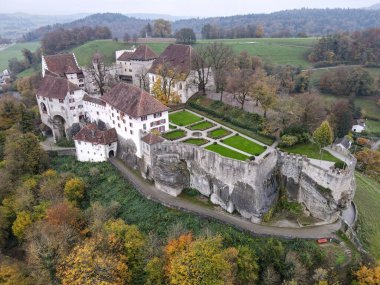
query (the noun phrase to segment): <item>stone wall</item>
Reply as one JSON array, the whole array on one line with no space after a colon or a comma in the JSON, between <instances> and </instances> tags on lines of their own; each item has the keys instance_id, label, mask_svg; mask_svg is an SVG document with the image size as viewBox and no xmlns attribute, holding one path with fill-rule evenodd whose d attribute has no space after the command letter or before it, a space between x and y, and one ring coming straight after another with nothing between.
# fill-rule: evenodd
<instances>
[{"instance_id":1,"label":"stone wall","mask_svg":"<svg viewBox=\"0 0 380 285\"><path fill-rule=\"evenodd\" d=\"M313 164L305 157L286 154L274 149L270 150L264 157L256 161L241 161L223 157L218 154L193 145L174 142L164 142L151 146L150 158L146 158L147 166L151 169L149 175L155 182L156 187L160 190L175 196L179 195L184 188L195 188L202 194L209 197L211 201L231 213L236 210L244 217L256 222L274 205L278 198L279 193L278 189L279 179L284 180L289 199L302 203L308 212L315 217L328 222L338 219L340 208L344 207L352 200L355 190L355 182L352 167L346 171L331 169L327 170Z\"/></svg>"}]
</instances>

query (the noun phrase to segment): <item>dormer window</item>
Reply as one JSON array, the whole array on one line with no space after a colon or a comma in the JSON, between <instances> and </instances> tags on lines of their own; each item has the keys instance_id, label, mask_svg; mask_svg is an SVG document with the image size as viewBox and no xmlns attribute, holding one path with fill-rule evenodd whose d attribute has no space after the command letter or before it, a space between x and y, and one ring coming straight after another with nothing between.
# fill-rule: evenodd
<instances>
[{"instance_id":1,"label":"dormer window","mask_svg":"<svg viewBox=\"0 0 380 285\"><path fill-rule=\"evenodd\" d=\"M63 99L59 99L59 103L64 103L64 100Z\"/></svg>"}]
</instances>

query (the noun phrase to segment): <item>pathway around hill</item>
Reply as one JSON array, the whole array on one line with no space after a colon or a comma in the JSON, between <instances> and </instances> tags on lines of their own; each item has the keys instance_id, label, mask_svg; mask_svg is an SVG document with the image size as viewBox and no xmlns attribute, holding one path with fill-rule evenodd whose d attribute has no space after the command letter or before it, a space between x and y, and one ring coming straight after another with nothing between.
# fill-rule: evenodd
<instances>
[{"instance_id":1,"label":"pathway around hill","mask_svg":"<svg viewBox=\"0 0 380 285\"><path fill-rule=\"evenodd\" d=\"M325 237L332 237L335 232L339 230L341 226L341 222L339 221L332 224L299 228L283 228L254 224L247 220L239 216L230 214L217 207L211 208L206 207L192 203L179 197L173 197L155 188L153 184L150 183L132 170L125 166L123 162L116 158L110 158L109 161L116 169L118 169L125 179L129 181L142 195L149 199L159 203L167 207L176 209L184 212L191 213L206 219L214 219L226 224L242 230L247 231L256 236L276 236L289 239L291 238L314 239Z\"/></svg>"}]
</instances>

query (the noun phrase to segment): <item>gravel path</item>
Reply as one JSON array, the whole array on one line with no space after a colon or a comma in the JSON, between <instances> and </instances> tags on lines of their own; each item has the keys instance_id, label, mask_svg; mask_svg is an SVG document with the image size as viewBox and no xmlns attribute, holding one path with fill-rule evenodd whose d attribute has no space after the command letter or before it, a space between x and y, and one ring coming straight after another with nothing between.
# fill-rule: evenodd
<instances>
[{"instance_id":1,"label":"gravel path","mask_svg":"<svg viewBox=\"0 0 380 285\"><path fill-rule=\"evenodd\" d=\"M239 229L247 231L257 236L276 236L286 238L291 238L314 239L324 237L332 237L334 232L338 231L341 225L340 221L336 222L332 224L299 228L283 228L259 225L260 224L254 224L247 220L239 216L230 214L224 211L220 211L217 207L213 208L202 207L201 205L193 204L179 197L174 197L160 191L140 176L128 168L117 158L110 158L109 160L134 187L144 196L148 199L152 200L170 208L174 208L185 212L192 213L206 219L214 219Z\"/></svg>"}]
</instances>

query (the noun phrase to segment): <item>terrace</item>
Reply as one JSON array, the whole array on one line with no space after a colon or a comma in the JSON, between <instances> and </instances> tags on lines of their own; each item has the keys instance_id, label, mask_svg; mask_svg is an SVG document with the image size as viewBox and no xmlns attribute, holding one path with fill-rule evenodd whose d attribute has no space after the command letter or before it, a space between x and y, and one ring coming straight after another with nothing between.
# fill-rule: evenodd
<instances>
[{"instance_id":1,"label":"terrace","mask_svg":"<svg viewBox=\"0 0 380 285\"><path fill-rule=\"evenodd\" d=\"M198 114L189 110L179 110L169 114L169 118L171 130L161 136L169 140L196 145L219 154L226 157L244 161L248 159L254 159L265 155L265 153L268 147L262 143L255 140L208 118L206 119Z\"/></svg>"}]
</instances>

